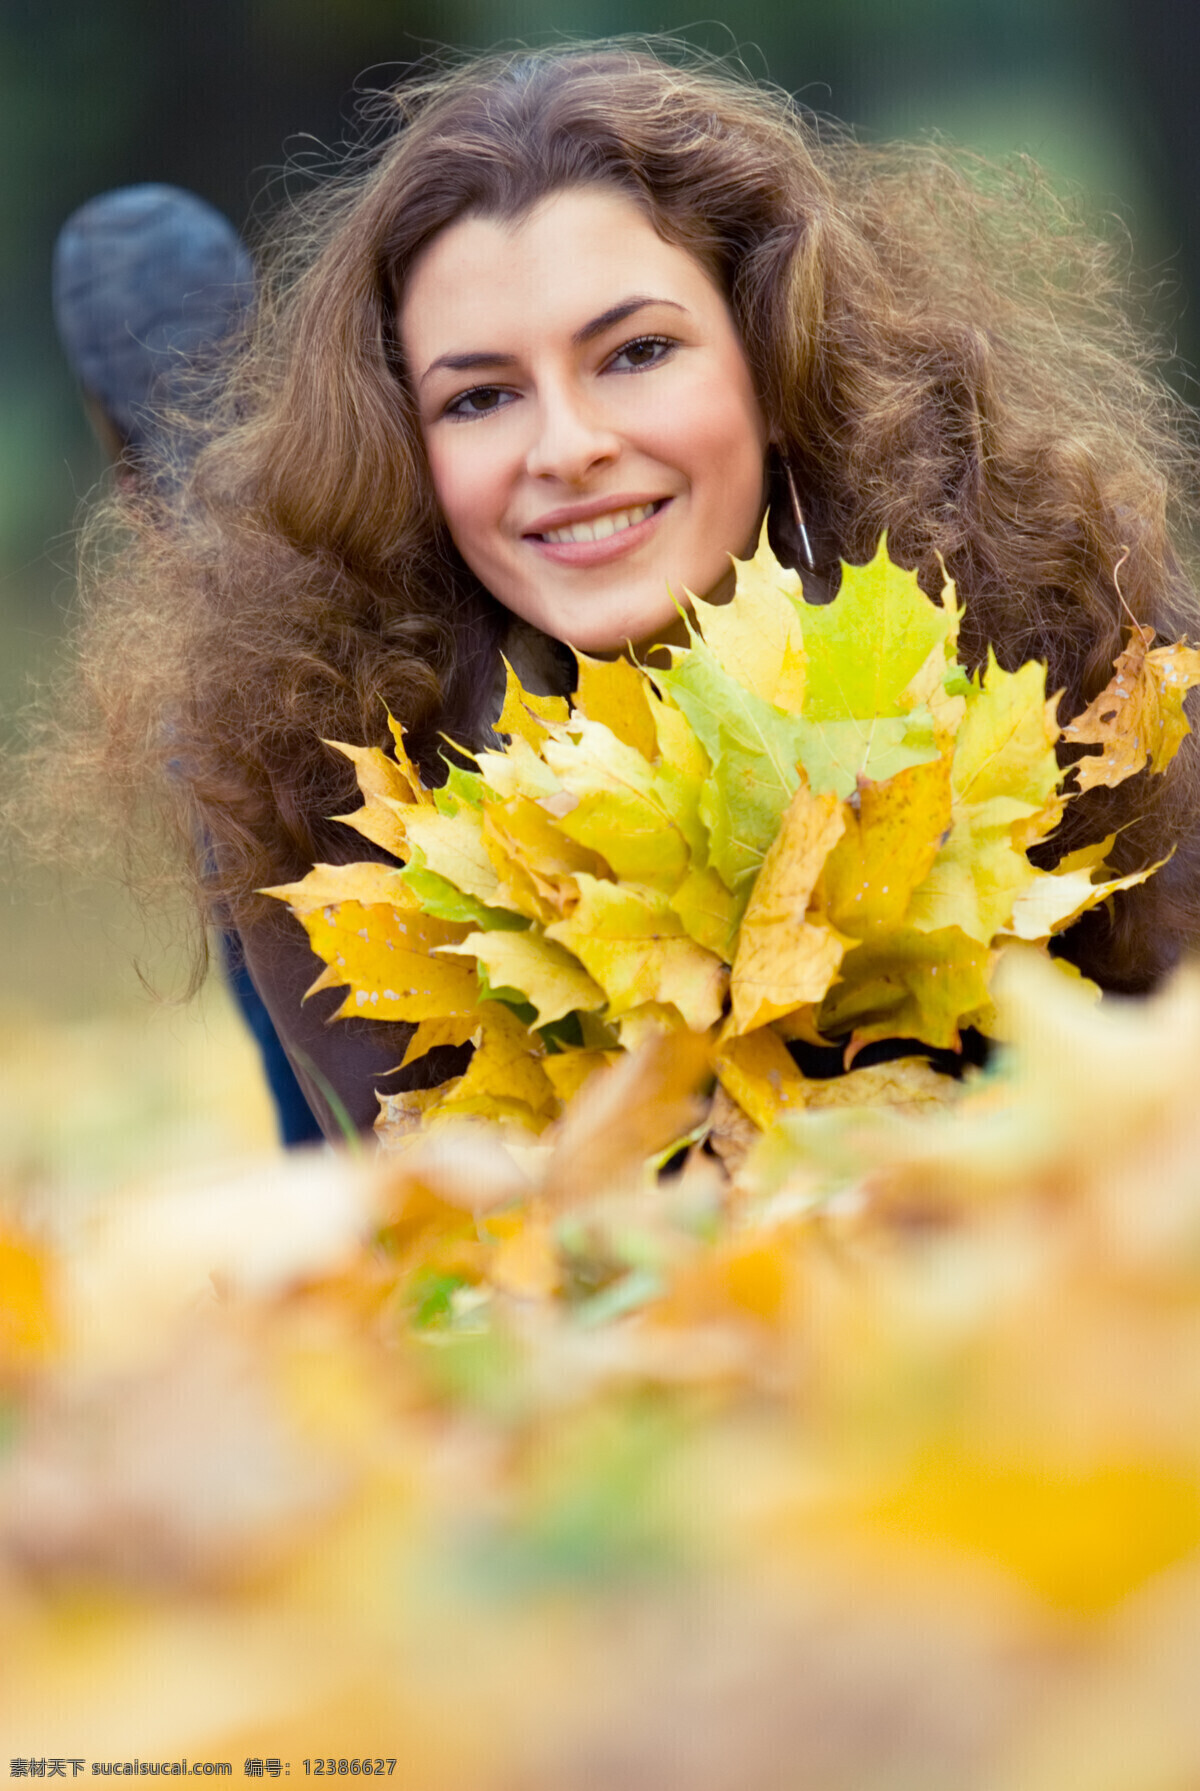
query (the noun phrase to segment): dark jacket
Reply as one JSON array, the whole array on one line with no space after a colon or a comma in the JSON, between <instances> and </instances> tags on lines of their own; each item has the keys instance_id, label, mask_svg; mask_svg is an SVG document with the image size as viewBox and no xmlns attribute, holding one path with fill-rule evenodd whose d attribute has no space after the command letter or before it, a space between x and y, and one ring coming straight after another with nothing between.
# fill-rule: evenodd
<instances>
[{"instance_id":1,"label":"dark jacket","mask_svg":"<svg viewBox=\"0 0 1200 1791\"><path fill-rule=\"evenodd\" d=\"M340 1103L353 1129L370 1133L380 1110L377 1095L433 1086L463 1072L469 1059L469 1047L436 1049L403 1070L398 1068L414 1029L411 1024L351 1018L332 1020L346 994L346 989L324 989L307 1001L302 998L324 967L310 948L301 924L283 908L278 915L239 932L246 968L268 1012L302 1090L327 1140L341 1141L346 1129L334 1103Z\"/></svg>"},{"instance_id":2,"label":"dark jacket","mask_svg":"<svg viewBox=\"0 0 1200 1791\"><path fill-rule=\"evenodd\" d=\"M414 1029L410 1024L352 1018L332 1020L345 998L346 988L323 990L305 1003L304 996L325 966L310 949L303 927L281 904L278 916L239 931L246 969L271 1019L304 1094L326 1138L339 1141L346 1131L330 1094L341 1104L353 1128L370 1132L380 1111L376 1091L388 1094L433 1087L463 1072L469 1060L470 1047L440 1047L403 1070L398 1068ZM503 644L503 655L516 670L525 688L537 694L565 694L570 688L570 655L534 628L513 618ZM346 828L344 862L372 859L394 862L352 830ZM493 721L499 716L504 694L503 666L487 710ZM501 744L488 726L480 746Z\"/></svg>"}]
</instances>

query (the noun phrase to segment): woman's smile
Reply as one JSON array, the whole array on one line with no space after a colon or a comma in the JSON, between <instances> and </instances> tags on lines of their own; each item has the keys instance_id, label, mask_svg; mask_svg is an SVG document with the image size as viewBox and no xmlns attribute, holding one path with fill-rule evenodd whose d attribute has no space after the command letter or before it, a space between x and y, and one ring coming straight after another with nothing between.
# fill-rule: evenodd
<instances>
[{"instance_id":1,"label":"woman's smile","mask_svg":"<svg viewBox=\"0 0 1200 1791\"><path fill-rule=\"evenodd\" d=\"M650 644L677 621L675 596L711 593L728 574L729 556L753 545L763 506L766 430L739 337L723 297L699 261L661 238L636 202L610 187L592 186L554 194L516 222L470 215L443 231L420 256L408 282L400 320L402 344L419 407L434 489L451 535L465 561L500 602L544 631L592 653Z\"/></svg>"},{"instance_id":2,"label":"woman's smile","mask_svg":"<svg viewBox=\"0 0 1200 1791\"><path fill-rule=\"evenodd\" d=\"M671 499L631 499L598 500L593 504L563 509L542 520L524 538L557 564L575 566L606 564L641 547L653 532L653 527Z\"/></svg>"}]
</instances>

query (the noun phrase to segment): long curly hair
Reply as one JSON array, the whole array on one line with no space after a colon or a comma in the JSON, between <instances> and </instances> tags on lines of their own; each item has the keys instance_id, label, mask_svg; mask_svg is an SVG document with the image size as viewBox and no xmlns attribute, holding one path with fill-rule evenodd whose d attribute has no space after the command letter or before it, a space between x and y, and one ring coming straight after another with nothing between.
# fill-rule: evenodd
<instances>
[{"instance_id":1,"label":"long curly hair","mask_svg":"<svg viewBox=\"0 0 1200 1791\"><path fill-rule=\"evenodd\" d=\"M194 864L198 836L211 843L197 880L240 921L254 917L258 890L362 843L328 818L357 805L349 766L324 741L384 742L387 711L401 719L431 769L442 731L464 739L478 727L506 617L457 556L435 502L394 319L410 268L437 233L468 213L515 220L547 194L596 182L618 189L709 272L730 304L774 443L772 526L779 556L804 570L789 518L785 471L795 480L820 574L870 557L884 528L893 554L936 590L944 563L966 605L964 647L974 665L991 645L1008 668L1037 655L1070 715L1106 683L1131 617L1171 637L1200 631L1196 596L1183 564L1195 457L1183 410L1156 373L1153 346L1128 314L1120 254L1091 235L1028 164L1003 169L932 146L871 147L804 113L784 95L684 53L613 43L476 59L390 95L387 134L290 215L265 277L252 341L233 359L225 393L187 478L116 497L88 535L71 778L93 771L88 804L155 794ZM1200 927L1197 756L1189 740L1169 773L1077 801L1061 848L1118 829L1115 862L1127 869L1176 849L1172 865L1072 937L1075 956L1108 988L1146 988Z\"/></svg>"}]
</instances>

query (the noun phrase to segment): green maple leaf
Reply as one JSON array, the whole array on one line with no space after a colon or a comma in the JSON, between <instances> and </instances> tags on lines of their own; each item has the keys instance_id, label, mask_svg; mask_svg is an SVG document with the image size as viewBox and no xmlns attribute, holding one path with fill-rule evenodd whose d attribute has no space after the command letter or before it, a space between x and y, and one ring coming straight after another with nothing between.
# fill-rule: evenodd
<instances>
[{"instance_id":1,"label":"green maple leaf","mask_svg":"<svg viewBox=\"0 0 1200 1791\"><path fill-rule=\"evenodd\" d=\"M789 715L742 686L720 663L713 652L698 638L670 671L655 675L687 719L707 753L713 769L700 798L699 814L708 831L710 861L731 890L736 890L756 873L798 783L804 725L800 716Z\"/></svg>"},{"instance_id":2,"label":"green maple leaf","mask_svg":"<svg viewBox=\"0 0 1200 1791\"><path fill-rule=\"evenodd\" d=\"M851 717L858 719L891 718L904 714L911 704L905 700L908 687L935 650L945 650L955 631L957 618L953 605L935 606L921 590L914 575L896 566L888 557L885 536L872 560L865 566L843 565L841 586L835 599L826 605L805 607L803 625L808 667L804 714L810 722L835 722Z\"/></svg>"},{"instance_id":3,"label":"green maple leaf","mask_svg":"<svg viewBox=\"0 0 1200 1791\"><path fill-rule=\"evenodd\" d=\"M959 804L981 804L1000 796L1028 803L1031 813L1042 806L1063 777L1054 751L1060 736L1055 717L1058 699L1045 697L1045 666L1031 660L1011 674L999 666L990 648L987 667L969 686L966 711L956 739L951 784Z\"/></svg>"},{"instance_id":4,"label":"green maple leaf","mask_svg":"<svg viewBox=\"0 0 1200 1791\"><path fill-rule=\"evenodd\" d=\"M803 717L800 738L801 758L814 793L833 792L844 799L849 797L862 779L882 783L906 769L937 758L939 753L934 716L926 706L920 706L903 715L878 717L868 721L850 718L812 722Z\"/></svg>"},{"instance_id":5,"label":"green maple leaf","mask_svg":"<svg viewBox=\"0 0 1200 1791\"><path fill-rule=\"evenodd\" d=\"M447 760L443 754L443 761L447 766L446 780L442 787L434 791L434 801L440 812L452 815L463 802L473 808L479 808L485 797L490 793L480 774Z\"/></svg>"},{"instance_id":6,"label":"green maple leaf","mask_svg":"<svg viewBox=\"0 0 1200 1791\"><path fill-rule=\"evenodd\" d=\"M449 879L425 868L420 862L412 862L400 872L400 877L416 898L423 912L441 919L473 925L482 930L522 930L530 924L528 918L503 907L489 906L456 887Z\"/></svg>"},{"instance_id":7,"label":"green maple leaf","mask_svg":"<svg viewBox=\"0 0 1200 1791\"><path fill-rule=\"evenodd\" d=\"M900 930L849 949L842 961L841 974L819 1009L818 1026L829 1038L851 1033L851 1053L877 1038L913 1038L937 1048L956 1048L964 1017L988 1005L988 949L953 926L934 932Z\"/></svg>"}]
</instances>

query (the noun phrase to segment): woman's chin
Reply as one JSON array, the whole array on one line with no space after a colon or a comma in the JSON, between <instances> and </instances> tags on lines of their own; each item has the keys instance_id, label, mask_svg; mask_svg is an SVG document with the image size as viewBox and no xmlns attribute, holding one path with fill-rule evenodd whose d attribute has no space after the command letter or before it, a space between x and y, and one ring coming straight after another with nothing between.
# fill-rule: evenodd
<instances>
[{"instance_id":1,"label":"woman's chin","mask_svg":"<svg viewBox=\"0 0 1200 1791\"><path fill-rule=\"evenodd\" d=\"M668 648L687 646L690 638L687 619L677 611L672 611L671 619L635 644L634 653L638 659L649 664L667 668L671 664Z\"/></svg>"},{"instance_id":2,"label":"woman's chin","mask_svg":"<svg viewBox=\"0 0 1200 1791\"><path fill-rule=\"evenodd\" d=\"M681 630L677 638L674 628L654 632L641 641L622 640L618 645L586 646L576 641L566 643L594 660L609 661L626 658L651 666L668 670L671 664L670 647L687 645L686 631Z\"/></svg>"},{"instance_id":3,"label":"woman's chin","mask_svg":"<svg viewBox=\"0 0 1200 1791\"><path fill-rule=\"evenodd\" d=\"M591 631L581 631L582 637L572 637L565 630L560 637L570 645L598 660L611 660L626 656L664 665L670 664L666 656L652 662L649 657L656 649L672 646L685 646L689 639L685 618L673 606L669 613L658 621L647 623L645 617L632 617L624 624Z\"/></svg>"}]
</instances>

